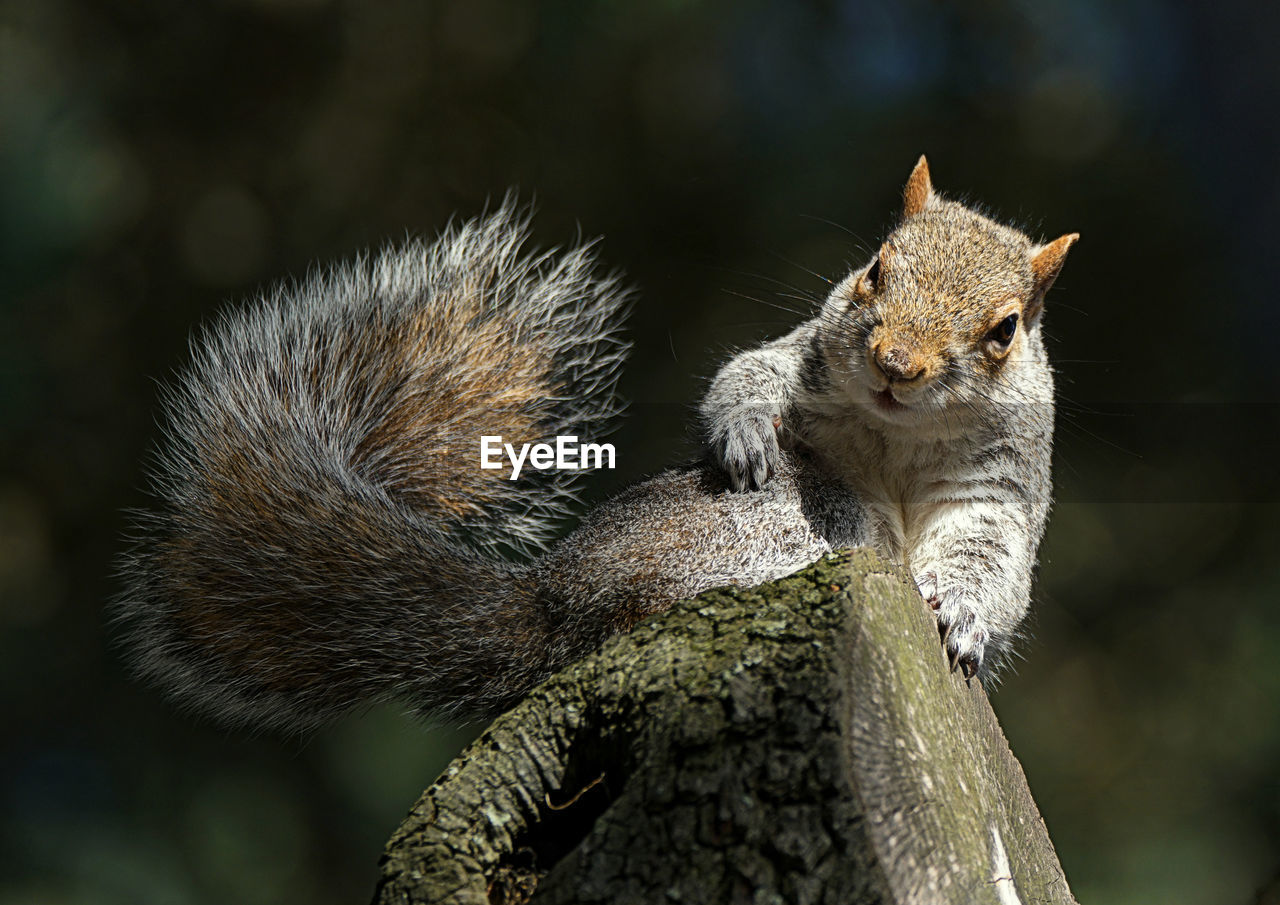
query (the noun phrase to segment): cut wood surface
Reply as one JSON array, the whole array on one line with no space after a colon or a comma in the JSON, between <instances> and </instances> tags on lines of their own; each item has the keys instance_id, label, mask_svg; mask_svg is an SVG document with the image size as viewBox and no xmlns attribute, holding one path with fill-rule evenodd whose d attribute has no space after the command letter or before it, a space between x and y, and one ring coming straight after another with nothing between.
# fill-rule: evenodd
<instances>
[{"instance_id":1,"label":"cut wood surface","mask_svg":"<svg viewBox=\"0 0 1280 905\"><path fill-rule=\"evenodd\" d=\"M422 797L388 844L374 902L445 905L512 905L516 903L779 903L1074 903L1043 822L982 688L947 668L933 615L903 573L866 550L829 556L797 574L756 588L723 588L680 603L549 680L480 736Z\"/></svg>"}]
</instances>

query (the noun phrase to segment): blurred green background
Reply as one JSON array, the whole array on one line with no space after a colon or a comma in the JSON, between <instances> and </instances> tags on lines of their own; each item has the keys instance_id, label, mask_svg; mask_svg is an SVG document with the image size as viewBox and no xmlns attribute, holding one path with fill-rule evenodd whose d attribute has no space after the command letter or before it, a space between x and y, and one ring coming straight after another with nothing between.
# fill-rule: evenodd
<instances>
[{"instance_id":1,"label":"blurred green background","mask_svg":"<svg viewBox=\"0 0 1280 905\"><path fill-rule=\"evenodd\" d=\"M1047 326L1063 393L1056 460L1057 495L1025 657L994 698L1081 902L1245 903L1280 870L1280 559L1276 340L1280 123L1277 6L1235 0L1195 3L987 0L960 8L921 2L760 3L665 0L391 2L250 0L220 4L117 0L0 0L0 697L0 903L336 903L368 900L384 838L470 732L426 727L386 708L299 742L228 733L182 715L125 676L102 618L127 507L143 504L141 462L155 436L156 384L184 363L189 332L225 303L321 262L477 212L512 185L538 201L537 239L548 246L603 233L602 256L639 286L618 471L590 481L590 499L690 454L689 407L726 351L783 331L843 268L864 258L894 219L901 185L919 153L929 153L935 182L1046 238L1077 229L1083 236L1050 298Z\"/></svg>"}]
</instances>

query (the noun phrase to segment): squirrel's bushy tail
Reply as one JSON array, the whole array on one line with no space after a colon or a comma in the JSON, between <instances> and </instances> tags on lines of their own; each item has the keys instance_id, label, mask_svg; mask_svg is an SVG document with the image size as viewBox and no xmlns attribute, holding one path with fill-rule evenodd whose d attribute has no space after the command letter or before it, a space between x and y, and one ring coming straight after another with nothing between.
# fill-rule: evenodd
<instances>
[{"instance_id":1,"label":"squirrel's bushy tail","mask_svg":"<svg viewBox=\"0 0 1280 905\"><path fill-rule=\"evenodd\" d=\"M163 398L166 433L152 470L154 506L138 514L134 544L121 565L127 587L115 604L136 668L183 704L230 722L305 731L355 706L403 692L424 709L441 712L496 709L545 671L546 617L524 568L498 556L499 549L534 550L547 538L571 493L572 472L510 474L480 468L480 436L497 434L518 445L568 433L595 439L618 410L614 381L627 348L616 335L626 294L614 277L598 278L585 246L563 254L526 255L527 221L508 201L495 213L451 229L430 246L415 242L312 276L222 317L194 342L193 362Z\"/></svg>"}]
</instances>

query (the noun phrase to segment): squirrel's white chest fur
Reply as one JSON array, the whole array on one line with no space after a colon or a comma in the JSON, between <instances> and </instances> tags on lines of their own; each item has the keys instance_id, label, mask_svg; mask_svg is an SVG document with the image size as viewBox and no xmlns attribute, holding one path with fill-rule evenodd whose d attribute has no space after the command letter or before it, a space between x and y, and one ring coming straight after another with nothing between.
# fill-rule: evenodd
<instances>
[{"instance_id":1,"label":"squirrel's white chest fur","mask_svg":"<svg viewBox=\"0 0 1280 905\"><path fill-rule=\"evenodd\" d=\"M971 444L963 441L918 441L894 438L869 428L857 418L831 419L816 419L809 431L815 445L859 498L867 512L867 543L910 568L915 550L924 538L948 531L948 522L959 522L970 503L968 490L975 476L967 466Z\"/></svg>"}]
</instances>

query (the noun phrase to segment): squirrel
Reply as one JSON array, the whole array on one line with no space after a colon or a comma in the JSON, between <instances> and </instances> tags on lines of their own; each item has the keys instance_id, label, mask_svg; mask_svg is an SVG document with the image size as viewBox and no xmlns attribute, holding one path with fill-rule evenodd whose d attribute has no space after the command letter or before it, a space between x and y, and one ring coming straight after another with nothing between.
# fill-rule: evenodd
<instances>
[{"instance_id":1,"label":"squirrel","mask_svg":"<svg viewBox=\"0 0 1280 905\"><path fill-rule=\"evenodd\" d=\"M1070 242L1038 251L1026 238L934 195L913 174L904 220L875 261L845 281L799 343L823 354L771 345L730 362L706 399L717 453L646 479L590 511L575 530L551 542L574 497L575 471L524 471L517 482L480 466L481 437L600 436L620 412L615 382L628 349L619 332L630 292L615 275L599 275L590 244L561 252L527 253L529 221L508 199L495 213L448 229L433 243L410 242L280 287L213 322L194 341L192 361L161 398L165 435L150 469L152 493L119 566L124 588L112 604L134 669L182 706L232 724L301 734L376 701L399 698L424 715L468 719L501 712L545 678L675 601L726 584L750 585L785 576L831 551L870 543L901 558L924 543L892 547L880 503L845 459L863 439L840 420L871 424L863 398L837 396L866 370L855 354L875 329L852 315L855 298L903 328L926 316L991 332L991 306L1023 318L1002 355L964 348L967 383L940 397L914 365L951 375L923 344L893 340L882 359L897 382L870 404L883 408L882 460L907 474L911 463L898 457L914 433L938 439L928 450L939 456L953 429L995 435L1001 400L1027 401L1011 388L994 398L986 388L1017 367L1037 376L1023 392L1052 393L1038 333L1039 306ZM1051 411L1031 405L1039 435L1020 428L1007 436L1047 451L986 447L977 479L960 467L953 476L971 494L980 568L965 593L992 585L991 570L1005 566L988 537L983 480L1045 490ZM939 547L936 600L951 600L971 574L954 569ZM978 275L989 292L954 295L964 278ZM1033 510L1032 553L1048 503ZM954 472L920 451L918 460L948 478ZM973 629L996 629L983 610ZM777 424L799 442L777 443ZM916 417L927 402L936 419Z\"/></svg>"},{"instance_id":2,"label":"squirrel","mask_svg":"<svg viewBox=\"0 0 1280 905\"><path fill-rule=\"evenodd\" d=\"M1037 552L1050 508L1054 398L1052 372L1040 334L1045 296L1079 235L1072 232L1044 245L934 191L926 159L922 155L906 184L901 222L869 262L836 285L816 316L779 339L736 356L718 372L700 406L709 448L738 491L768 486L785 447L804 447L816 454L856 494L867 515L863 542L906 566L936 613L953 669L989 677L1008 657L1028 605Z\"/></svg>"}]
</instances>

